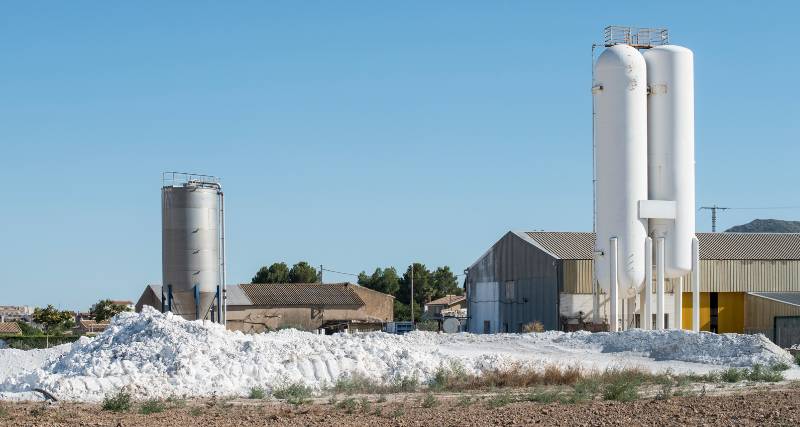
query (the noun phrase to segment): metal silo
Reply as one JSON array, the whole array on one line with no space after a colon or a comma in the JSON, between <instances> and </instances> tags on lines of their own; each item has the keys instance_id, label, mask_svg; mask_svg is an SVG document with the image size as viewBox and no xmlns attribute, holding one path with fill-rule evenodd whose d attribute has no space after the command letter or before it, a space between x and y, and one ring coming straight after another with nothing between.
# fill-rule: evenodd
<instances>
[{"instance_id":1,"label":"metal silo","mask_svg":"<svg viewBox=\"0 0 800 427\"><path fill-rule=\"evenodd\" d=\"M615 237L618 252L617 275L620 292L634 293L643 284L645 275L645 261L644 252L647 235L647 220L639 217L638 202L647 199L647 102L646 65L644 59L637 49L626 44L619 44L608 47L595 62L593 91L595 104L596 182L597 201L596 214L596 254L595 261L596 275L599 285L608 292L610 288L612 270L610 266L611 247L610 239Z\"/></svg>"},{"instance_id":2,"label":"metal silo","mask_svg":"<svg viewBox=\"0 0 800 427\"><path fill-rule=\"evenodd\" d=\"M665 238L665 277L678 278L690 273L692 266L691 244L695 234L694 90L693 77L693 55L691 50L676 45L656 46L643 53L646 62L650 94L648 99L648 170L649 200L675 201L675 219L649 219L649 228L653 238Z\"/></svg>"},{"instance_id":3,"label":"metal silo","mask_svg":"<svg viewBox=\"0 0 800 427\"><path fill-rule=\"evenodd\" d=\"M223 193L218 177L172 172L165 172L163 176L162 197L162 268L164 309L189 319L206 319L223 321L224 295L224 222Z\"/></svg>"}]
</instances>

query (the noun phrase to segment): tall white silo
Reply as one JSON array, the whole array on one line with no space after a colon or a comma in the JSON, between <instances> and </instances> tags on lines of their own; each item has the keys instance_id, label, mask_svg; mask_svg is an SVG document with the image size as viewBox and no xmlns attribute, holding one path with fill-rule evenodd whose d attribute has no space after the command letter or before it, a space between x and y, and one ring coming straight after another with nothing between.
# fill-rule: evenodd
<instances>
[{"instance_id":1,"label":"tall white silo","mask_svg":"<svg viewBox=\"0 0 800 427\"><path fill-rule=\"evenodd\" d=\"M172 179L162 186L162 269L163 287L169 310L188 319L219 319L222 311L218 302L222 297L223 275L222 271L224 260L222 249L223 224L221 212L222 208L222 189L217 179L213 177L183 174L169 173Z\"/></svg>"},{"instance_id":2,"label":"tall white silo","mask_svg":"<svg viewBox=\"0 0 800 427\"><path fill-rule=\"evenodd\" d=\"M631 296L643 283L645 275L644 247L647 236L647 220L638 218L638 201L647 199L647 81L645 60L638 50L626 44L616 44L606 49L595 62L593 90L595 109L595 142L596 146L595 163L597 180L596 185L596 247L595 264L597 282L607 293L610 288L610 238L617 237L618 279L620 294Z\"/></svg>"},{"instance_id":3,"label":"tall white silo","mask_svg":"<svg viewBox=\"0 0 800 427\"><path fill-rule=\"evenodd\" d=\"M687 48L674 45L663 45L646 50L643 55L646 61L648 85L650 89L648 100L648 190L650 200L675 201L675 219L649 219L649 231L654 239L664 238L665 243L664 266L666 278L682 277L690 272L692 267L692 240L695 235L695 185L693 52Z\"/></svg>"}]
</instances>

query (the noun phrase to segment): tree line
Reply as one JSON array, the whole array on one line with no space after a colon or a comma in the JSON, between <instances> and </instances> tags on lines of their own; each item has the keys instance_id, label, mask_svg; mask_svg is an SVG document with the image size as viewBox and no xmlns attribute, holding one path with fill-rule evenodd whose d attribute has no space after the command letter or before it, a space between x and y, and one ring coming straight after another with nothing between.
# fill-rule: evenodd
<instances>
[{"instance_id":1,"label":"tree line","mask_svg":"<svg viewBox=\"0 0 800 427\"><path fill-rule=\"evenodd\" d=\"M371 275L363 271L358 275L357 282L361 286L394 296L394 320L411 320L411 307L413 302L415 320L419 320L422 313L421 307L428 302L449 295L463 295L463 290L459 285L457 276L451 270L449 266L441 266L432 271L427 268L425 264L415 263L407 267L401 276L395 267L377 268ZM308 263L304 261L300 261L289 268L285 262L276 262L269 266L261 267L252 279L252 283L314 283L319 281L320 272ZM411 291L412 271L413 271L414 294L412 299Z\"/></svg>"}]
</instances>

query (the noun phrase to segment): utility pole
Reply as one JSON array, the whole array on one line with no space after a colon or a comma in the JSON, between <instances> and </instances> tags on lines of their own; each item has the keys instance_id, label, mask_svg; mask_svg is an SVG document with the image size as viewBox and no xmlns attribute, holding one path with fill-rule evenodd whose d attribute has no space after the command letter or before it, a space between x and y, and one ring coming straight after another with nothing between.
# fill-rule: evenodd
<instances>
[{"instance_id":1,"label":"utility pole","mask_svg":"<svg viewBox=\"0 0 800 427\"><path fill-rule=\"evenodd\" d=\"M700 210L711 210L712 218L712 232L716 232L717 214L717 210L727 210L731 208L725 207L720 207L715 204L716 205L710 206L705 206L700 208Z\"/></svg>"},{"instance_id":2,"label":"utility pole","mask_svg":"<svg viewBox=\"0 0 800 427\"><path fill-rule=\"evenodd\" d=\"M411 270L411 296L410 300L411 312L411 320L413 326L415 324L414 319L414 264L412 261Z\"/></svg>"},{"instance_id":3,"label":"utility pole","mask_svg":"<svg viewBox=\"0 0 800 427\"><path fill-rule=\"evenodd\" d=\"M323 274L324 268L323 270L323 266L321 263L319 273L319 282L320 284L324 283L323 280Z\"/></svg>"}]
</instances>

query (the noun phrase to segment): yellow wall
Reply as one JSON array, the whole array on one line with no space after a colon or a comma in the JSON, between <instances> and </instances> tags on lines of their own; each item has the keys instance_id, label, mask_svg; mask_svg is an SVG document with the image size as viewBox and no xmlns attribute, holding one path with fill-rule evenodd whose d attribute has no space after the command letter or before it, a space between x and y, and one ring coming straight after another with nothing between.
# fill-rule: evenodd
<instances>
[{"instance_id":1,"label":"yellow wall","mask_svg":"<svg viewBox=\"0 0 800 427\"><path fill-rule=\"evenodd\" d=\"M700 297L700 331L710 331L710 294L706 292L701 292ZM692 292L683 292L682 317L682 329L692 330L692 311L693 307L692 302Z\"/></svg>"},{"instance_id":2,"label":"yellow wall","mask_svg":"<svg viewBox=\"0 0 800 427\"><path fill-rule=\"evenodd\" d=\"M718 333L744 333L744 293L732 292L719 292L718 297ZM701 292L700 297L700 331L710 331L710 293L706 292ZM692 329L692 292L683 292L683 299L682 324L683 329Z\"/></svg>"},{"instance_id":3,"label":"yellow wall","mask_svg":"<svg viewBox=\"0 0 800 427\"><path fill-rule=\"evenodd\" d=\"M720 292L718 295L719 317L718 323L718 333L744 333L744 293L736 292Z\"/></svg>"}]
</instances>

